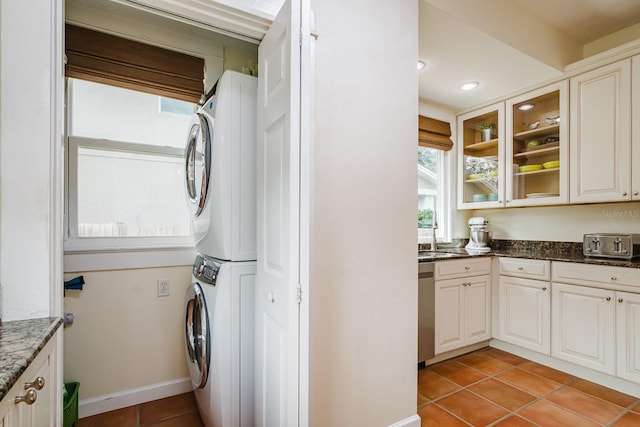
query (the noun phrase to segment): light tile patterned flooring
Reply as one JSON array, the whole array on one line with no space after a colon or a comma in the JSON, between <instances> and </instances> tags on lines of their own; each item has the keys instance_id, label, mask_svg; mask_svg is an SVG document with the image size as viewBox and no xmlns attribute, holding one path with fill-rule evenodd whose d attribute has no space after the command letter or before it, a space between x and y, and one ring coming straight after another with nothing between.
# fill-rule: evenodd
<instances>
[{"instance_id":1,"label":"light tile patterned flooring","mask_svg":"<svg viewBox=\"0 0 640 427\"><path fill-rule=\"evenodd\" d=\"M640 399L603 387L497 349L488 347L468 354L433 365L418 371L418 413L422 420L422 426L454 427L475 426L524 427L531 426L550 427L569 426L573 427L610 426L623 427L640 426Z\"/></svg>"},{"instance_id":2,"label":"light tile patterned flooring","mask_svg":"<svg viewBox=\"0 0 640 427\"><path fill-rule=\"evenodd\" d=\"M183 394L100 414L93 416L79 419L78 427L191 427L204 427L198 413L195 398L192 392Z\"/></svg>"}]
</instances>

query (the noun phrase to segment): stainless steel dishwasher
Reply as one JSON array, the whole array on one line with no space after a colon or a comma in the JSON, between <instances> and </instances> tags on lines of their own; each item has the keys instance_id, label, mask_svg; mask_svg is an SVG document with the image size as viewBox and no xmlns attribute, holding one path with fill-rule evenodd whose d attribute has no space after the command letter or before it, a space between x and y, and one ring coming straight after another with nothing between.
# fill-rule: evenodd
<instances>
[{"instance_id":1,"label":"stainless steel dishwasher","mask_svg":"<svg viewBox=\"0 0 640 427\"><path fill-rule=\"evenodd\" d=\"M418 368L424 368L426 360L430 359L434 356L435 348L435 334L434 330L435 316L435 295L434 266L434 262L420 262L418 265Z\"/></svg>"}]
</instances>

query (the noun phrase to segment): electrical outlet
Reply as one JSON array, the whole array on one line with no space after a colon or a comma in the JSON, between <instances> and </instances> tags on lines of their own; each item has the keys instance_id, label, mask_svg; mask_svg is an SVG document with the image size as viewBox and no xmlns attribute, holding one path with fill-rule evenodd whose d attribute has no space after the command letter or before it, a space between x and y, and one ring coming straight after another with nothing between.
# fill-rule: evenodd
<instances>
[{"instance_id":1,"label":"electrical outlet","mask_svg":"<svg viewBox=\"0 0 640 427\"><path fill-rule=\"evenodd\" d=\"M169 279L158 279L157 282L157 295L158 297L169 296L170 294L170 284Z\"/></svg>"}]
</instances>

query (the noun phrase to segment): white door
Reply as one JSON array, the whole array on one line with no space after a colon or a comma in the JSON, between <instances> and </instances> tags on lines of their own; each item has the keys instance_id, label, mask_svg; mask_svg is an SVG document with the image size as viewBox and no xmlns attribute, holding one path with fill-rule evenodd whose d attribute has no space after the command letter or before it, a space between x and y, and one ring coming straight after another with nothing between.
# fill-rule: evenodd
<instances>
[{"instance_id":1,"label":"white door","mask_svg":"<svg viewBox=\"0 0 640 427\"><path fill-rule=\"evenodd\" d=\"M632 293L616 292L617 304L616 314L617 350L617 376L621 377L640 384L640 295Z\"/></svg>"},{"instance_id":2,"label":"white door","mask_svg":"<svg viewBox=\"0 0 640 427\"><path fill-rule=\"evenodd\" d=\"M631 60L626 59L585 73L572 78L570 82L570 189L570 203L619 201L631 199Z\"/></svg>"},{"instance_id":3,"label":"white door","mask_svg":"<svg viewBox=\"0 0 640 427\"><path fill-rule=\"evenodd\" d=\"M491 337L491 331L490 292L491 288L490 283L490 275L480 276L466 278L463 284L465 296L464 310L465 316L465 345L471 344L490 339Z\"/></svg>"},{"instance_id":4,"label":"white door","mask_svg":"<svg viewBox=\"0 0 640 427\"><path fill-rule=\"evenodd\" d=\"M552 356L615 376L615 308L614 291L580 286L552 283Z\"/></svg>"},{"instance_id":5,"label":"white door","mask_svg":"<svg viewBox=\"0 0 640 427\"><path fill-rule=\"evenodd\" d=\"M308 0L287 0L280 11L259 47L259 65L257 125L257 195L258 199L256 305L256 426L273 427L305 425L306 407L299 400L300 393L306 396L306 391L299 388L300 376L305 376L304 367L300 369L299 350L304 358L305 350L300 348L300 308L298 292L309 281L304 278L308 257L304 246L309 242L304 231L309 218L301 218L301 212L307 212L304 161L306 151L304 144L310 122L301 98L305 98L310 82L305 76L310 35L309 24L310 9Z\"/></svg>"},{"instance_id":6,"label":"white door","mask_svg":"<svg viewBox=\"0 0 640 427\"><path fill-rule=\"evenodd\" d=\"M510 343L549 355L550 351L550 295L549 282L504 276L499 277L499 338Z\"/></svg>"},{"instance_id":7,"label":"white door","mask_svg":"<svg viewBox=\"0 0 640 427\"><path fill-rule=\"evenodd\" d=\"M438 354L465 346L464 327L464 284L467 278L457 279L443 280L435 282L435 353Z\"/></svg>"}]
</instances>

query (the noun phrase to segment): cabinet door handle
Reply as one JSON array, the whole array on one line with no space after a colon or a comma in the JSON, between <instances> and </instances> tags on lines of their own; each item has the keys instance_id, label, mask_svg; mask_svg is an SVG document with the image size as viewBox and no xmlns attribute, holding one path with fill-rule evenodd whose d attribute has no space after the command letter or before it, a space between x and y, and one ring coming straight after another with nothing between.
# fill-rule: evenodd
<instances>
[{"instance_id":1,"label":"cabinet door handle","mask_svg":"<svg viewBox=\"0 0 640 427\"><path fill-rule=\"evenodd\" d=\"M616 281L617 279L617 277L616 276L612 276L611 279L612 281Z\"/></svg>"},{"instance_id":2,"label":"cabinet door handle","mask_svg":"<svg viewBox=\"0 0 640 427\"><path fill-rule=\"evenodd\" d=\"M40 376L36 378L34 382L26 382L24 386L25 390L32 388L36 389L37 390L41 390L45 385L45 379L41 376Z\"/></svg>"},{"instance_id":3,"label":"cabinet door handle","mask_svg":"<svg viewBox=\"0 0 640 427\"><path fill-rule=\"evenodd\" d=\"M466 269L464 270L468 270L466 271L470 270L470 267L468 266L463 267Z\"/></svg>"},{"instance_id":4,"label":"cabinet door handle","mask_svg":"<svg viewBox=\"0 0 640 427\"><path fill-rule=\"evenodd\" d=\"M608 295L605 299L607 300L605 301L611 301L611 297L609 296Z\"/></svg>"},{"instance_id":5,"label":"cabinet door handle","mask_svg":"<svg viewBox=\"0 0 640 427\"><path fill-rule=\"evenodd\" d=\"M625 196L627 196L628 193L625 191L623 191L622 195Z\"/></svg>"},{"instance_id":6,"label":"cabinet door handle","mask_svg":"<svg viewBox=\"0 0 640 427\"><path fill-rule=\"evenodd\" d=\"M37 394L35 390L31 389L29 390L28 390L24 396L16 396L14 401L16 405L23 402L27 404L27 405L31 405L35 402L37 398Z\"/></svg>"},{"instance_id":7,"label":"cabinet door handle","mask_svg":"<svg viewBox=\"0 0 640 427\"><path fill-rule=\"evenodd\" d=\"M638 191L634 191L633 194L634 196L638 196L639 192Z\"/></svg>"},{"instance_id":8,"label":"cabinet door handle","mask_svg":"<svg viewBox=\"0 0 640 427\"><path fill-rule=\"evenodd\" d=\"M618 298L618 302L621 303L624 301L623 298Z\"/></svg>"},{"instance_id":9,"label":"cabinet door handle","mask_svg":"<svg viewBox=\"0 0 640 427\"><path fill-rule=\"evenodd\" d=\"M543 287L542 290L542 291L546 291L547 289L547 287Z\"/></svg>"}]
</instances>

